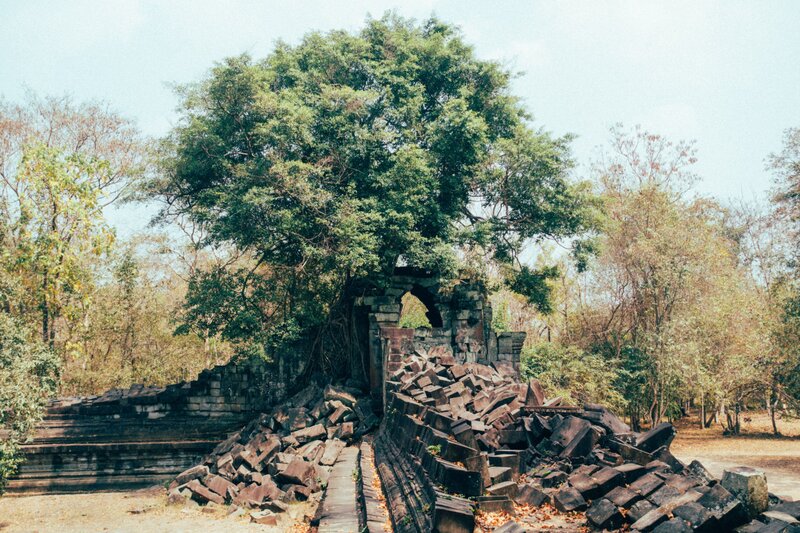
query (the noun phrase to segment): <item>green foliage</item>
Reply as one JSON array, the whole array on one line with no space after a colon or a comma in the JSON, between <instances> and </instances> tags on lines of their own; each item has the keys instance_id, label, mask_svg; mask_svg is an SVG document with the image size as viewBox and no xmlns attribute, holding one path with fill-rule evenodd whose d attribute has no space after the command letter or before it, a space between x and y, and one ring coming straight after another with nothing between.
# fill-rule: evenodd
<instances>
[{"instance_id":1,"label":"green foliage","mask_svg":"<svg viewBox=\"0 0 800 533\"><path fill-rule=\"evenodd\" d=\"M134 383L163 385L193 378L203 369L226 362L231 357L231 349L215 335L207 331L200 334L173 335L188 285L168 242L158 237L138 237L115 248L97 273L100 282L92 289L85 319L86 327L76 329L64 355L64 373L62 392L69 394L95 394L111 388L126 387Z\"/></svg>"},{"instance_id":2,"label":"green foliage","mask_svg":"<svg viewBox=\"0 0 800 533\"><path fill-rule=\"evenodd\" d=\"M267 58L256 62L248 56L234 57L215 67L209 80L185 90L182 120L163 147L162 174L148 184L147 193L165 200L164 218L186 217L207 232L206 245L234 247L252 262L245 271L198 273L189 290L187 327L218 331L231 340L265 343L273 330L285 330L277 339L324 325L352 281L380 284L399 262L452 278L458 269L458 248L477 251L511 265L525 243L545 238L567 238L590 229L594 207L586 187L572 184L566 176L571 164L567 139L531 129L526 111L509 91L510 73L494 62L478 60L455 28L434 19L419 24L393 16L370 20L357 35L340 31L310 34L296 47L281 42ZM546 295L527 273L521 283L538 305L546 306Z\"/></svg>"},{"instance_id":3,"label":"green foliage","mask_svg":"<svg viewBox=\"0 0 800 533\"><path fill-rule=\"evenodd\" d=\"M428 310L423 303L416 297L409 292L402 296L401 305L402 305L400 319L398 323L399 327L406 328L432 328L431 324L426 314Z\"/></svg>"},{"instance_id":4,"label":"green foliage","mask_svg":"<svg viewBox=\"0 0 800 533\"><path fill-rule=\"evenodd\" d=\"M441 454L441 445L430 445L427 447L427 451L431 454L435 456L437 456Z\"/></svg>"},{"instance_id":5,"label":"green foliage","mask_svg":"<svg viewBox=\"0 0 800 533\"><path fill-rule=\"evenodd\" d=\"M526 347L522 355L522 374L525 379L534 378L539 380L550 397L560 396L574 405L582 405L587 402L603 404L622 413L627 403L627 397L619 387L620 370L616 361L606 359L600 355L586 352L574 346L565 346L546 342Z\"/></svg>"},{"instance_id":6,"label":"green foliage","mask_svg":"<svg viewBox=\"0 0 800 533\"><path fill-rule=\"evenodd\" d=\"M527 298L528 302L541 312L547 314L552 311L551 300L551 291L548 281L558 278L560 274L557 266L552 266L535 269L524 266L519 271L512 274L507 283L511 290Z\"/></svg>"},{"instance_id":7,"label":"green foliage","mask_svg":"<svg viewBox=\"0 0 800 533\"><path fill-rule=\"evenodd\" d=\"M7 313L0 311L0 435L0 493L9 476L14 473L22 458L17 447L31 435L37 422L41 420L48 398L54 394L58 386L60 363L56 354L34 338L29 330Z\"/></svg>"},{"instance_id":8,"label":"green foliage","mask_svg":"<svg viewBox=\"0 0 800 533\"><path fill-rule=\"evenodd\" d=\"M510 321L511 319L508 300L506 299L497 299L493 302L492 313L492 330L499 333L511 331Z\"/></svg>"}]
</instances>

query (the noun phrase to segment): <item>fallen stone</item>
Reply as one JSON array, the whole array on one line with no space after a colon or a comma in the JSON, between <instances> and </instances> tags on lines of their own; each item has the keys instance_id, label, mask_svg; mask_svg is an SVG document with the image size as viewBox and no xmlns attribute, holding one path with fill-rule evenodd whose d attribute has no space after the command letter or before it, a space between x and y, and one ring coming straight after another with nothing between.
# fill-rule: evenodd
<instances>
[{"instance_id":1,"label":"fallen stone","mask_svg":"<svg viewBox=\"0 0 800 533\"><path fill-rule=\"evenodd\" d=\"M624 483L624 475L617 470L611 467L605 467L592 474L592 478L598 485L603 494Z\"/></svg>"},{"instance_id":2,"label":"fallen stone","mask_svg":"<svg viewBox=\"0 0 800 533\"><path fill-rule=\"evenodd\" d=\"M653 504L646 500L642 499L634 504L630 509L627 515L628 520L632 523L634 523L640 519L648 513L656 509L656 508Z\"/></svg>"},{"instance_id":3,"label":"fallen stone","mask_svg":"<svg viewBox=\"0 0 800 533\"><path fill-rule=\"evenodd\" d=\"M517 494L517 484L512 481L507 481L498 483L487 488L486 492L491 495L501 495L509 497L510 499L514 499Z\"/></svg>"},{"instance_id":4,"label":"fallen stone","mask_svg":"<svg viewBox=\"0 0 800 533\"><path fill-rule=\"evenodd\" d=\"M563 512L582 511L587 509L587 503L578 490L571 487L566 487L556 492L553 496L553 505L559 510Z\"/></svg>"},{"instance_id":5,"label":"fallen stone","mask_svg":"<svg viewBox=\"0 0 800 533\"><path fill-rule=\"evenodd\" d=\"M664 485L664 481L654 473L648 473L629 485L629 488L639 493L644 497L647 497Z\"/></svg>"},{"instance_id":6,"label":"fallen stone","mask_svg":"<svg viewBox=\"0 0 800 533\"><path fill-rule=\"evenodd\" d=\"M620 486L613 489L604 496L617 506L625 509L629 509L637 502L642 499L641 495L629 488Z\"/></svg>"},{"instance_id":7,"label":"fallen stone","mask_svg":"<svg viewBox=\"0 0 800 533\"><path fill-rule=\"evenodd\" d=\"M314 440L326 437L325 427L321 424L317 424L294 432L291 435L296 439L298 443L305 443Z\"/></svg>"},{"instance_id":8,"label":"fallen stone","mask_svg":"<svg viewBox=\"0 0 800 533\"><path fill-rule=\"evenodd\" d=\"M674 516L681 518L689 524L692 529L701 532L712 532L716 526L716 518L703 506L696 502L689 502L674 508L672 512Z\"/></svg>"},{"instance_id":9,"label":"fallen stone","mask_svg":"<svg viewBox=\"0 0 800 533\"><path fill-rule=\"evenodd\" d=\"M563 422L553 429L553 432L550 437L550 441L559 445L562 449L566 447L583 431L591 428L591 424L585 420L572 416L568 416Z\"/></svg>"},{"instance_id":10,"label":"fallen stone","mask_svg":"<svg viewBox=\"0 0 800 533\"><path fill-rule=\"evenodd\" d=\"M530 484L525 484L518 487L517 494L514 500L517 504L538 507L551 501L550 496L538 488Z\"/></svg>"},{"instance_id":11,"label":"fallen stone","mask_svg":"<svg viewBox=\"0 0 800 533\"><path fill-rule=\"evenodd\" d=\"M604 493L602 492L596 481L586 474L578 473L576 474L572 474L568 479L570 485L579 491L584 498L591 500Z\"/></svg>"},{"instance_id":12,"label":"fallen stone","mask_svg":"<svg viewBox=\"0 0 800 533\"><path fill-rule=\"evenodd\" d=\"M277 517L274 513L268 510L263 511L255 511L250 513L251 522L263 525L276 526L278 522Z\"/></svg>"},{"instance_id":13,"label":"fallen stone","mask_svg":"<svg viewBox=\"0 0 800 533\"><path fill-rule=\"evenodd\" d=\"M203 479L204 485L217 494L224 498L228 497L229 491L235 495L238 491L235 485L228 480L218 475L212 474Z\"/></svg>"},{"instance_id":14,"label":"fallen stone","mask_svg":"<svg viewBox=\"0 0 800 533\"><path fill-rule=\"evenodd\" d=\"M660 509L656 508L645 514L635 522L632 524L631 529L646 532L652 531L660 524L669 520L668 514Z\"/></svg>"},{"instance_id":15,"label":"fallen stone","mask_svg":"<svg viewBox=\"0 0 800 533\"><path fill-rule=\"evenodd\" d=\"M357 400L353 395L346 391L342 389L335 387L329 384L324 391L324 398L327 400L337 400L348 406L352 408L355 404Z\"/></svg>"},{"instance_id":16,"label":"fallen stone","mask_svg":"<svg viewBox=\"0 0 800 533\"><path fill-rule=\"evenodd\" d=\"M320 460L320 465L332 466L336 461L339 455L346 445L343 441L336 439L326 441L325 446L325 450Z\"/></svg>"},{"instance_id":17,"label":"fallen stone","mask_svg":"<svg viewBox=\"0 0 800 533\"><path fill-rule=\"evenodd\" d=\"M202 485L198 479L193 479L184 486L192 493L192 499L202 504L209 502L213 502L219 504L223 504L224 500L222 496L213 492L206 487Z\"/></svg>"},{"instance_id":18,"label":"fallen stone","mask_svg":"<svg viewBox=\"0 0 800 533\"><path fill-rule=\"evenodd\" d=\"M315 473L313 465L300 458L295 458L286 468L284 471L278 474L278 479L285 483L304 485L308 486L313 480Z\"/></svg>"},{"instance_id":19,"label":"fallen stone","mask_svg":"<svg viewBox=\"0 0 800 533\"><path fill-rule=\"evenodd\" d=\"M674 518L662 523L652 530L655 533L691 533L692 529L686 522L679 518Z\"/></svg>"},{"instance_id":20,"label":"fallen stone","mask_svg":"<svg viewBox=\"0 0 800 533\"><path fill-rule=\"evenodd\" d=\"M663 446L668 446L674 438L676 432L672 424L665 422L660 424L648 431L639 435L634 446L646 452L652 452Z\"/></svg>"},{"instance_id":21,"label":"fallen stone","mask_svg":"<svg viewBox=\"0 0 800 533\"><path fill-rule=\"evenodd\" d=\"M209 474L209 470L207 466L203 465L199 465L188 469L183 472L179 474L175 477L175 485L183 485L189 482L194 479L198 479L205 478Z\"/></svg>"},{"instance_id":22,"label":"fallen stone","mask_svg":"<svg viewBox=\"0 0 800 533\"><path fill-rule=\"evenodd\" d=\"M624 521L623 516L617 507L612 502L605 498L603 498L593 501L586 512L587 519L596 527L600 529L618 529Z\"/></svg>"},{"instance_id":23,"label":"fallen stone","mask_svg":"<svg viewBox=\"0 0 800 533\"><path fill-rule=\"evenodd\" d=\"M761 471L747 467L739 466L724 471L720 484L741 501L748 516L752 519L768 509L769 499L766 475Z\"/></svg>"}]
</instances>

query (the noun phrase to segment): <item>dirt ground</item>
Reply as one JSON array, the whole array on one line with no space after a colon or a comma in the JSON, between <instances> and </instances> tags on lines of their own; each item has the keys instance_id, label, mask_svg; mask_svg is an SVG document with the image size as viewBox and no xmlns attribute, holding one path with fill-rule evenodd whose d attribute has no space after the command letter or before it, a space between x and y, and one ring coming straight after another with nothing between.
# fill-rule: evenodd
<instances>
[{"instance_id":1,"label":"dirt ground","mask_svg":"<svg viewBox=\"0 0 800 533\"><path fill-rule=\"evenodd\" d=\"M185 505L166 505L165 490L158 488L144 491L13 497L0 497L0 532L7 533L171 533L185 532L224 533L273 533L291 531L299 533L308 529L302 526L304 514L313 507L308 503L292 504L277 527L272 527L250 523L249 516L227 516L227 507L202 508L192 503Z\"/></svg>"},{"instance_id":2,"label":"dirt ground","mask_svg":"<svg viewBox=\"0 0 800 533\"><path fill-rule=\"evenodd\" d=\"M714 475L720 478L724 469L735 466L749 466L763 470L766 474L770 492L800 500L800 420L778 420L778 429L784 436L776 437L771 434L771 426L768 416L763 412L749 412L745 415L752 421L742 423L742 435L734 437L726 437L722 435L722 428L718 425L701 431L697 418L689 418L676 423L678 430L677 436L671 448L676 457L687 463L694 459L698 460Z\"/></svg>"}]
</instances>

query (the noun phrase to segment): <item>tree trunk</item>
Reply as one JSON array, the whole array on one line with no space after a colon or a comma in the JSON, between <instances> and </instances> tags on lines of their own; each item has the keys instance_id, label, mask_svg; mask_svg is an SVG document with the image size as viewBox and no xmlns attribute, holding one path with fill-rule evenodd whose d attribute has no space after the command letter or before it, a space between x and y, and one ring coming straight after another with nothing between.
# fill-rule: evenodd
<instances>
[{"instance_id":1,"label":"tree trunk","mask_svg":"<svg viewBox=\"0 0 800 533\"><path fill-rule=\"evenodd\" d=\"M779 435L776 423L776 412L779 401L779 395L778 395L775 387L775 383L773 382L771 390L771 396L773 397L768 398L769 408L769 412L771 420L774 435ZM772 402L772 398L774 398L774 403Z\"/></svg>"},{"instance_id":2,"label":"tree trunk","mask_svg":"<svg viewBox=\"0 0 800 533\"><path fill-rule=\"evenodd\" d=\"M700 401L700 428L704 430L706 426L705 423L706 418L705 403L705 396L704 391L701 390Z\"/></svg>"}]
</instances>

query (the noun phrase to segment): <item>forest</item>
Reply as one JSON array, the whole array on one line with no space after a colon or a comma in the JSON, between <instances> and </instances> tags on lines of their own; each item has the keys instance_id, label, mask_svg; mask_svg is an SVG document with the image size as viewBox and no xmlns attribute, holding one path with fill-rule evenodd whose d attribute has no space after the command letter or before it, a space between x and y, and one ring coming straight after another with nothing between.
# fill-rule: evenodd
<instances>
[{"instance_id":1,"label":"forest","mask_svg":"<svg viewBox=\"0 0 800 533\"><path fill-rule=\"evenodd\" d=\"M0 427L9 433L0 448L0 480L18 462L17 446L27 438L51 396L90 395L136 383L161 385L194 377L201 370L237 357L274 357L280 347L304 336L316 339L312 365L332 375L346 368L349 301L364 283L381 284L399 263L433 271L444 280L479 279L492 293L494 329L527 331L522 371L572 403L608 404L639 430L699 410L702 427L720 423L728 434L739 434L746 410L767 410L775 433L800 410L800 127L784 131L783 143L761 156L774 179L768 202L726 202L698 193L697 150L693 141L668 138L643 126L615 125L595 161L576 161L571 152L572 136L552 136L511 91L512 72L497 62L481 60L455 27L434 19L419 23L389 15L368 22L360 32L310 33L297 45L279 43L268 57L233 56L213 66L203 81L178 88L180 119L166 138L148 138L110 102L79 102L68 96L31 94L22 101L0 101ZM158 207L146 232L120 237L108 221L108 213L118 205ZM408 327L425 327L424 312L409 301L402 320Z\"/></svg>"}]
</instances>

